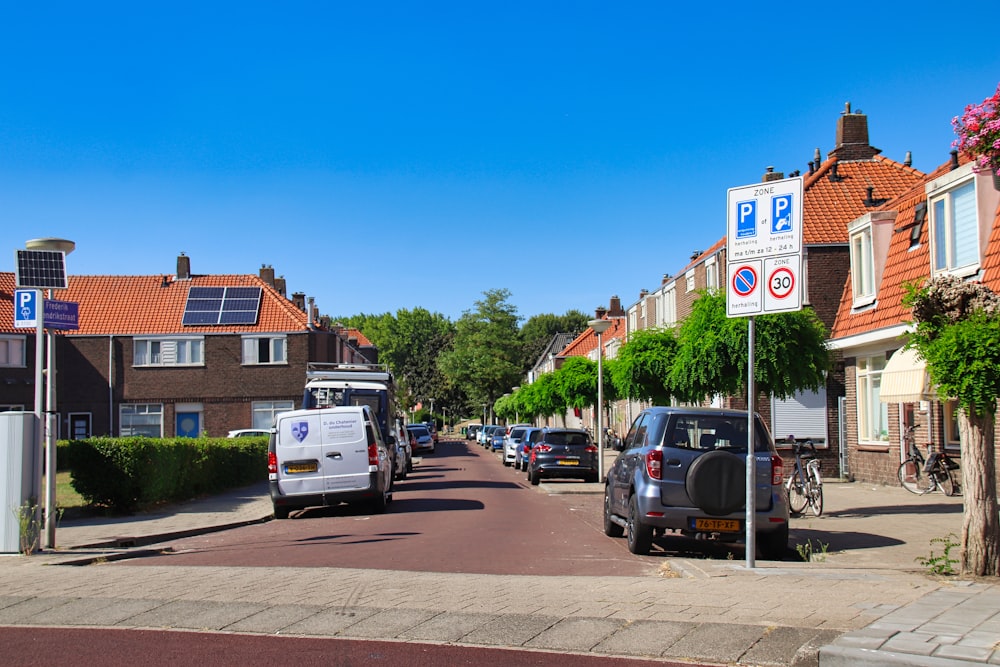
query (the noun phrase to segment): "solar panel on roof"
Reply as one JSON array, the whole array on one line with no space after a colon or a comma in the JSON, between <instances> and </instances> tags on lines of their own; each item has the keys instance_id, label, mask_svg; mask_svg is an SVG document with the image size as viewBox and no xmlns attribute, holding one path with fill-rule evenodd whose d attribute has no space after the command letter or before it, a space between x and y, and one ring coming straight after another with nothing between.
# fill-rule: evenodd
<instances>
[{"instance_id":1,"label":"solar panel on roof","mask_svg":"<svg viewBox=\"0 0 1000 667\"><path fill-rule=\"evenodd\" d=\"M204 325L256 325L262 292L260 287L190 287L182 321L185 326Z\"/></svg>"},{"instance_id":2,"label":"solar panel on roof","mask_svg":"<svg viewBox=\"0 0 1000 667\"><path fill-rule=\"evenodd\" d=\"M16 286L26 288L53 289L66 289L68 285L65 267L65 255L64 251L40 250L16 250Z\"/></svg>"}]
</instances>

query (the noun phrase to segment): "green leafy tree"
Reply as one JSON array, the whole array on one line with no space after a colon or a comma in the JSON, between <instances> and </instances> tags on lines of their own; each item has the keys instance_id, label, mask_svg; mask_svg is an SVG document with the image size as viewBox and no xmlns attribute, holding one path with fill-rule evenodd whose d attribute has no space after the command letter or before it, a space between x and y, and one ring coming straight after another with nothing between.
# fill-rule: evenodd
<instances>
[{"instance_id":1,"label":"green leafy tree","mask_svg":"<svg viewBox=\"0 0 1000 667\"><path fill-rule=\"evenodd\" d=\"M567 407L558 386L554 373L544 373L535 382L521 388L518 393L523 392L522 401L525 408L532 417L547 417L564 413Z\"/></svg>"},{"instance_id":2,"label":"green leafy tree","mask_svg":"<svg viewBox=\"0 0 1000 667\"><path fill-rule=\"evenodd\" d=\"M916 326L908 342L926 361L930 377L940 394L958 401L958 423L962 453L964 516L960 542L960 560L962 572L979 576L1000 576L1000 519L998 515L996 464L994 439L997 399L1000 395L1000 297L981 284L968 282L952 276L934 278L921 288L910 286L903 304L912 308Z\"/></svg>"},{"instance_id":3,"label":"green leafy tree","mask_svg":"<svg viewBox=\"0 0 1000 667\"><path fill-rule=\"evenodd\" d=\"M684 401L699 402L714 394L746 397L749 354L748 318L727 318L724 292L702 293L693 305L692 312L679 329L677 338L678 348L668 381L673 394ZM786 399L801 390L818 390L825 382L825 374L830 368L830 356L825 344L826 332L822 323L811 308L797 312L766 315L755 318L756 341L755 350L754 381L757 392Z\"/></svg>"},{"instance_id":4,"label":"green leafy tree","mask_svg":"<svg viewBox=\"0 0 1000 667\"><path fill-rule=\"evenodd\" d=\"M559 392L565 405L571 408L582 408L597 404L597 364L584 357L577 356L566 359L562 366L553 373Z\"/></svg>"},{"instance_id":5,"label":"green leafy tree","mask_svg":"<svg viewBox=\"0 0 1000 667\"><path fill-rule=\"evenodd\" d=\"M611 366L611 378L618 395L634 400L642 400L661 405L668 405L672 395L668 380L678 347L677 339L672 329L645 329L633 332L627 343L620 348Z\"/></svg>"},{"instance_id":6,"label":"green leafy tree","mask_svg":"<svg viewBox=\"0 0 1000 667\"><path fill-rule=\"evenodd\" d=\"M565 333L578 334L586 329L588 319L586 315L576 310L569 310L564 315L544 314L536 315L529 318L520 329L520 337L522 341L522 372L528 372L557 333Z\"/></svg>"},{"instance_id":7,"label":"green leafy tree","mask_svg":"<svg viewBox=\"0 0 1000 667\"><path fill-rule=\"evenodd\" d=\"M468 398L469 409L486 404L492 406L497 399L519 384L522 375L519 331L516 307L509 303L510 292L504 288L484 292L484 298L475 302L475 309L464 313L455 326L455 333L450 347L438 354L437 365L451 386L458 387Z\"/></svg>"}]
</instances>

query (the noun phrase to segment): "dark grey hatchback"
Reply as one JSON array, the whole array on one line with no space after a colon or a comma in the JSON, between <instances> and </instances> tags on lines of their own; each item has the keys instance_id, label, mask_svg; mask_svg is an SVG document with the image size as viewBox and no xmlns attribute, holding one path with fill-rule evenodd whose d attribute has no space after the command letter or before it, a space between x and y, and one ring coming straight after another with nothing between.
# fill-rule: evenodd
<instances>
[{"instance_id":1,"label":"dark grey hatchback","mask_svg":"<svg viewBox=\"0 0 1000 667\"><path fill-rule=\"evenodd\" d=\"M745 536L746 474L748 417L745 411L682 407L652 407L641 411L630 429L621 452L610 469L605 481L604 532L611 537L626 535L630 552L648 554L654 536L669 530L689 536L737 542ZM772 438L759 416L755 415L754 439L755 503L754 523L755 539L764 559L780 559L786 554L789 536L789 509L782 483L782 462L776 453Z\"/></svg>"},{"instance_id":2,"label":"dark grey hatchback","mask_svg":"<svg viewBox=\"0 0 1000 667\"><path fill-rule=\"evenodd\" d=\"M532 485L537 485L543 477L580 478L588 482L598 482L598 474L597 447L592 441L588 432L581 429L566 429L544 428L539 441L532 446L527 465L528 479Z\"/></svg>"}]
</instances>

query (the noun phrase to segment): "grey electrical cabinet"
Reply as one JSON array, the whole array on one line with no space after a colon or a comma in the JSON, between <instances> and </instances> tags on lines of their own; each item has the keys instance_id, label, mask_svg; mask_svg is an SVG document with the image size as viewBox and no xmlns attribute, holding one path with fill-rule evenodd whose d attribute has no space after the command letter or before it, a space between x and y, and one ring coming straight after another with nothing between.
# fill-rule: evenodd
<instances>
[{"instance_id":1,"label":"grey electrical cabinet","mask_svg":"<svg viewBox=\"0 0 1000 667\"><path fill-rule=\"evenodd\" d=\"M40 492L37 488L41 463L37 435L39 426L36 414L29 412L0 412L0 463L3 467L0 480L0 553L16 553L21 551L21 528L25 523L34 531L39 531L38 519L41 515L38 508ZM32 512L31 521L21 519L24 512Z\"/></svg>"}]
</instances>

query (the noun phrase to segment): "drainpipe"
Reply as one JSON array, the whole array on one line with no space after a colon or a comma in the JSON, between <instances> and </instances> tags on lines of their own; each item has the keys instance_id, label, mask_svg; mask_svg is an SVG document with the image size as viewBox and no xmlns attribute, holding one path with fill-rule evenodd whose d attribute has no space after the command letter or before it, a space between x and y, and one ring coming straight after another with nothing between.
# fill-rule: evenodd
<instances>
[{"instance_id":1,"label":"drainpipe","mask_svg":"<svg viewBox=\"0 0 1000 667\"><path fill-rule=\"evenodd\" d=\"M114 412L113 385L113 336L109 334L108 361L108 390L109 412L109 422L108 435L113 437L113 426L114 422L113 418Z\"/></svg>"}]
</instances>

